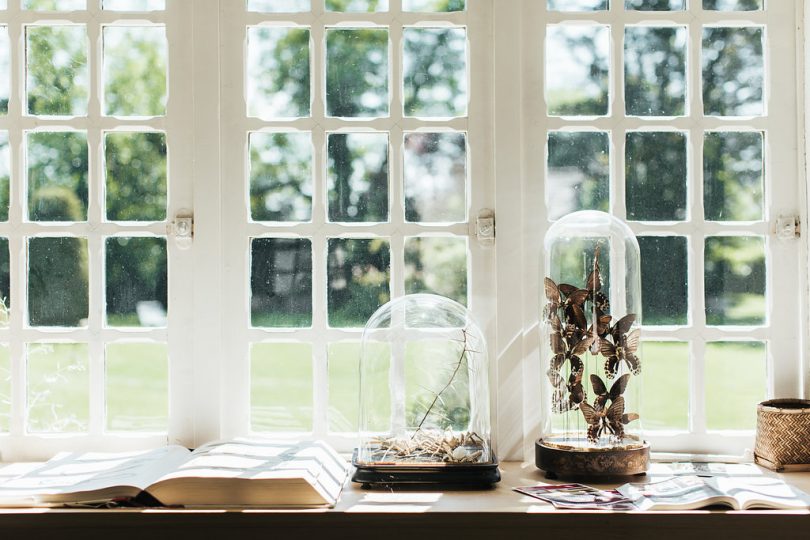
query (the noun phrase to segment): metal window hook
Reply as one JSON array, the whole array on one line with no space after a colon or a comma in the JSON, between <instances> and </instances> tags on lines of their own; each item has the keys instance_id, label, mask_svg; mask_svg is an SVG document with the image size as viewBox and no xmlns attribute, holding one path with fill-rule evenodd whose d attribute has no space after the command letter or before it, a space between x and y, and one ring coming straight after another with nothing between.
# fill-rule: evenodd
<instances>
[{"instance_id":1,"label":"metal window hook","mask_svg":"<svg viewBox=\"0 0 810 540\"><path fill-rule=\"evenodd\" d=\"M185 209L181 209L175 215L174 220L167 224L167 234L173 237L177 247L182 250L186 250L192 248L194 229L194 220L192 211Z\"/></svg>"}]
</instances>

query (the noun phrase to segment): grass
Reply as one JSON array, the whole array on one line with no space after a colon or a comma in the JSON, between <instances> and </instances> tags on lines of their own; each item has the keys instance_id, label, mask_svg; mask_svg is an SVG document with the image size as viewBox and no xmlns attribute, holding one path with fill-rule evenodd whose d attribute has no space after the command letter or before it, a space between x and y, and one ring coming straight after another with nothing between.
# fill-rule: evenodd
<instances>
[{"instance_id":1,"label":"grass","mask_svg":"<svg viewBox=\"0 0 810 540\"><path fill-rule=\"evenodd\" d=\"M254 431L311 431L313 423L313 363L311 345L295 343L264 343L254 345L251 354L251 418ZM108 345L106 380L107 405L106 428L113 431L162 431L168 424L168 369L165 345L139 344ZM34 431L85 431L89 420L89 376L86 345L71 345L33 349L28 363L29 403L28 427ZM709 430L753 429L755 425L755 405L766 397L765 345L761 342L723 342L707 344L706 352L706 422ZM687 430L689 423L689 369L688 344L680 342L645 342L641 354L643 360L642 419L645 430ZM331 432L351 432L357 429L359 409L359 342L342 342L329 345L328 351L327 422ZM384 427L389 416L388 360L375 366L373 400L378 403L369 412L376 427ZM0 348L0 431L7 431L10 408L10 361L7 348ZM421 361L406 370L406 385L411 401L418 399L418 389L426 384L423 374L426 367ZM435 373L426 379L429 386L436 378Z\"/></svg>"}]
</instances>

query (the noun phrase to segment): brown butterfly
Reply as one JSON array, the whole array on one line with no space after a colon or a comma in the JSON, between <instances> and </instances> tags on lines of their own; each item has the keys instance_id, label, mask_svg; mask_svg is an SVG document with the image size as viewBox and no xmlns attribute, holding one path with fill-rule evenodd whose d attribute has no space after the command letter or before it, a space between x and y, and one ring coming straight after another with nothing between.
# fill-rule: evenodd
<instances>
[{"instance_id":1,"label":"brown butterfly","mask_svg":"<svg viewBox=\"0 0 810 540\"><path fill-rule=\"evenodd\" d=\"M610 315L603 314L599 309L595 309L594 318L596 321L596 325L591 325L588 330L588 333L595 336L591 348L591 353L595 355L600 353L601 346L601 340L607 336L612 318Z\"/></svg>"},{"instance_id":2,"label":"brown butterfly","mask_svg":"<svg viewBox=\"0 0 810 540\"><path fill-rule=\"evenodd\" d=\"M640 360L636 354L639 344L640 336L640 330L636 329L628 335L623 335L618 338L616 346L607 340L602 340L600 350L601 354L606 358L604 369L608 379L614 378L618 373L622 361L626 362L629 370L635 375L641 374L641 364Z\"/></svg>"},{"instance_id":3,"label":"brown butterfly","mask_svg":"<svg viewBox=\"0 0 810 540\"><path fill-rule=\"evenodd\" d=\"M547 301L547 303L544 309L545 313L545 318L550 318L552 314L555 314L561 305L562 300L561 299L560 289L554 281L547 277L544 280L544 290Z\"/></svg>"},{"instance_id":4,"label":"brown butterfly","mask_svg":"<svg viewBox=\"0 0 810 540\"><path fill-rule=\"evenodd\" d=\"M608 432L619 438L624 437L624 430L622 419L624 412L625 403L623 397L619 396L608 409L597 410L586 402L581 403L579 407L582 411L585 419L588 424L587 433L588 440L597 443L603 432Z\"/></svg>"},{"instance_id":5,"label":"brown butterfly","mask_svg":"<svg viewBox=\"0 0 810 540\"><path fill-rule=\"evenodd\" d=\"M583 364L578 358L574 357L571 363L571 371L569 375L567 385L563 376L552 368L548 370L547 374L554 389L552 397L552 410L556 413L561 413L576 409L585 399L585 392L582 383L582 379L584 368ZM566 400L566 389L568 392L568 397Z\"/></svg>"},{"instance_id":6,"label":"brown butterfly","mask_svg":"<svg viewBox=\"0 0 810 540\"><path fill-rule=\"evenodd\" d=\"M618 344L620 342L620 338L626 334L631 328L636 319L636 315L631 313L618 320L610 330L610 334L612 335L614 344Z\"/></svg>"},{"instance_id":7,"label":"brown butterfly","mask_svg":"<svg viewBox=\"0 0 810 540\"><path fill-rule=\"evenodd\" d=\"M611 310L608 298L601 290L602 284L599 263L599 257L601 246L597 246L594 253L594 267L586 282L586 288L589 292L589 299L597 310L603 313L607 313Z\"/></svg>"},{"instance_id":8,"label":"brown butterfly","mask_svg":"<svg viewBox=\"0 0 810 540\"><path fill-rule=\"evenodd\" d=\"M594 392L596 396L594 400L594 407L598 412L604 409L608 401L615 402L625 391L629 382L630 374L625 374L617 379L608 392L607 387L600 377L595 374L591 374L590 379Z\"/></svg>"}]
</instances>

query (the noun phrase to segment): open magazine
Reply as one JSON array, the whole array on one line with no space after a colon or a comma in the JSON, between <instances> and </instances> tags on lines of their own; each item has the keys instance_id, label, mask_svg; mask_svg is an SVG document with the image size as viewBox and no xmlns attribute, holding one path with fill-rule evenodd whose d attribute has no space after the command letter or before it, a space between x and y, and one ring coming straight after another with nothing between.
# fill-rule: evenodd
<instances>
[{"instance_id":1,"label":"open magazine","mask_svg":"<svg viewBox=\"0 0 810 540\"><path fill-rule=\"evenodd\" d=\"M754 508L773 509L810 509L810 497L803 492L790 486L781 480L765 476L759 477L729 477L719 476L709 477L687 476L678 476L660 481L646 484L626 484L619 487L618 491L629 499L641 510L690 510L716 505L727 506L736 510L745 510Z\"/></svg>"},{"instance_id":2,"label":"open magazine","mask_svg":"<svg viewBox=\"0 0 810 540\"><path fill-rule=\"evenodd\" d=\"M348 463L329 446L321 442L304 442L298 443L257 439L235 439L230 441L207 444L193 451L180 446L169 446L149 451L118 453L62 453L35 469L0 484L0 507L77 506L131 501L146 494L166 506L330 507L335 505L348 474Z\"/></svg>"},{"instance_id":3,"label":"open magazine","mask_svg":"<svg viewBox=\"0 0 810 540\"><path fill-rule=\"evenodd\" d=\"M637 509L627 497L614 490L601 490L582 484L574 483L570 484L538 485L514 488L514 491L551 503L556 509L593 510L631 511Z\"/></svg>"}]
</instances>

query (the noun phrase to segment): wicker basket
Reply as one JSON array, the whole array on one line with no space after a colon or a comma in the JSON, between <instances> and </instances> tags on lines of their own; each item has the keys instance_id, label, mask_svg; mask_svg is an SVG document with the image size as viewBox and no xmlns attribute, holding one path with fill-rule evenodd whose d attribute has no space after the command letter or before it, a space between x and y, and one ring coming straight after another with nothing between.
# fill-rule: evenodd
<instances>
[{"instance_id":1,"label":"wicker basket","mask_svg":"<svg viewBox=\"0 0 810 540\"><path fill-rule=\"evenodd\" d=\"M810 470L810 400L790 399L775 399L760 403L757 408L757 425L755 449L755 462L775 471L790 470Z\"/></svg>"}]
</instances>

